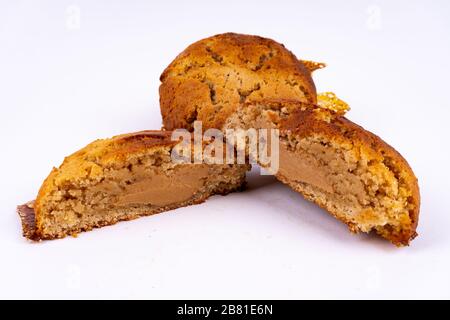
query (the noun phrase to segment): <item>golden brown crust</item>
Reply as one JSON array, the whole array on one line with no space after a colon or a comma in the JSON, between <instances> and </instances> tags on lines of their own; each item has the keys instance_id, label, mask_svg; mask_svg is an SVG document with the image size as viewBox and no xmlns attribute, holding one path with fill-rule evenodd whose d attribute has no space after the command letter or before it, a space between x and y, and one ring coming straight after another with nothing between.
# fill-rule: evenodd
<instances>
[{"instance_id":1,"label":"golden brown crust","mask_svg":"<svg viewBox=\"0 0 450 320\"><path fill-rule=\"evenodd\" d=\"M312 71L323 65L311 63L306 66L282 45L272 40L257 36L229 33L225 33L201 40L191 45L185 50L165 69L160 78L161 82L160 91L160 103L164 126L168 130L179 128L192 129L192 123L196 120L202 120L204 128L222 128L227 118L239 108L244 101L256 98L288 98L310 103L316 103L316 91L311 76Z\"/></svg>"},{"instance_id":2,"label":"golden brown crust","mask_svg":"<svg viewBox=\"0 0 450 320\"><path fill-rule=\"evenodd\" d=\"M277 126L280 130L280 136L288 134L295 134L298 138L316 136L326 137L343 145L351 146L372 160L376 160L382 163L393 172L396 178L410 194L405 205L411 208L409 212L409 216L411 220L411 225L400 233L393 232L388 234L387 238L396 245L408 245L410 241L417 235L416 230L418 224L420 205L420 196L418 182L416 176L407 162L396 150L376 135L368 131L335 112L325 109L292 100L280 99L248 102L247 105L262 104L272 110L287 110L288 116L281 118L274 112L271 119ZM355 232L357 229L349 225Z\"/></svg>"},{"instance_id":3,"label":"golden brown crust","mask_svg":"<svg viewBox=\"0 0 450 320\"><path fill-rule=\"evenodd\" d=\"M324 63L312 61L306 60L300 60L311 74L313 72L315 71L326 67L326 64Z\"/></svg>"},{"instance_id":4,"label":"golden brown crust","mask_svg":"<svg viewBox=\"0 0 450 320\"><path fill-rule=\"evenodd\" d=\"M125 162L130 155L134 155L147 151L151 148L166 146L170 145L174 145L178 142L170 140L171 132L165 131L147 130L134 133L120 135L107 139L96 140L88 145L84 148L65 158L59 169L53 168L50 174L45 180L39 191L35 204L37 220L36 223L39 227L39 211L41 207L41 201L55 186L62 185L75 176L80 177L89 177L93 179L101 173L98 169L103 165L108 165L112 163L119 164Z\"/></svg>"}]
</instances>

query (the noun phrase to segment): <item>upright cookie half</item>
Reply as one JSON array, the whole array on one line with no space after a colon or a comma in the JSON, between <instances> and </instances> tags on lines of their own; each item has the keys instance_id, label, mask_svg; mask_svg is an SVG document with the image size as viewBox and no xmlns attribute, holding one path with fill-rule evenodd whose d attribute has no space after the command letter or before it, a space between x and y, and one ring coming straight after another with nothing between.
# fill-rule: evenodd
<instances>
[{"instance_id":1,"label":"upright cookie half","mask_svg":"<svg viewBox=\"0 0 450 320\"><path fill-rule=\"evenodd\" d=\"M23 232L24 236L33 240L61 238L98 227L114 224L119 221L132 219L202 202L213 194L225 194L243 188L247 165L195 163L183 161L174 162L172 156L182 144L178 141L172 141L171 132L151 131L142 131L93 142L65 159L60 168L54 168L41 187L35 201L18 207L18 212L22 220ZM187 152L194 152L190 147Z\"/></svg>"},{"instance_id":2,"label":"upright cookie half","mask_svg":"<svg viewBox=\"0 0 450 320\"><path fill-rule=\"evenodd\" d=\"M241 103L254 99L287 98L312 103L316 103L316 91L310 73L316 66L308 62L304 63L300 61L282 45L272 40L260 37L230 33L226 33L208 38L194 43L187 48L165 69L160 78L160 104L164 127L168 130L183 128L192 129L192 125L195 120L202 120L204 129L213 128L221 128L228 117L235 112Z\"/></svg>"}]
</instances>

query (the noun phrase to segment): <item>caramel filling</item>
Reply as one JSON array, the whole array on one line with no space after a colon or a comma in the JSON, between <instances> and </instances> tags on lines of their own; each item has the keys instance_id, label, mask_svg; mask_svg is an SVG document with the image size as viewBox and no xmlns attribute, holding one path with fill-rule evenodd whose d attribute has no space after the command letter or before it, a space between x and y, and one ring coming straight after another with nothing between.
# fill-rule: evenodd
<instances>
[{"instance_id":1,"label":"caramel filling","mask_svg":"<svg viewBox=\"0 0 450 320\"><path fill-rule=\"evenodd\" d=\"M129 172L120 174L120 180L126 183L118 185L117 182L103 182L94 187L96 191L106 193L116 198L115 205L119 207L124 207L132 205L148 204L156 206L164 206L188 200L203 187L204 183L208 176L208 166L204 164L197 165L180 165L171 170L164 172L157 170L140 167L135 167Z\"/></svg>"},{"instance_id":2,"label":"caramel filling","mask_svg":"<svg viewBox=\"0 0 450 320\"><path fill-rule=\"evenodd\" d=\"M327 178L325 172L316 159L303 157L297 155L292 151L288 150L285 144L280 142L279 157L280 163L278 173L279 174L291 180L304 183L310 184L332 194L333 190L333 185Z\"/></svg>"}]
</instances>

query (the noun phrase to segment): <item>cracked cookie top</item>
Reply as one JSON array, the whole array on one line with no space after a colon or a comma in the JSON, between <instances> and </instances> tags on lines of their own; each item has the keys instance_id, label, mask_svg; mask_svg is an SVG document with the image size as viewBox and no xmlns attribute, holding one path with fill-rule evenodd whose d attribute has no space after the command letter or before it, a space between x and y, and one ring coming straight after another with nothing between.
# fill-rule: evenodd
<instances>
[{"instance_id":1,"label":"cracked cookie top","mask_svg":"<svg viewBox=\"0 0 450 320\"><path fill-rule=\"evenodd\" d=\"M164 127L168 130L173 130L177 128L186 128L192 130L194 121L202 120L204 129L213 128L221 129L229 116L233 114L239 107L245 107L245 103L254 99L271 99L275 98L294 99L302 102L315 104L317 99L315 87L310 74L315 68L310 68L282 45L272 40L256 36L226 33L201 40L191 45L179 55L175 59L165 70L160 77L160 104Z\"/></svg>"}]
</instances>

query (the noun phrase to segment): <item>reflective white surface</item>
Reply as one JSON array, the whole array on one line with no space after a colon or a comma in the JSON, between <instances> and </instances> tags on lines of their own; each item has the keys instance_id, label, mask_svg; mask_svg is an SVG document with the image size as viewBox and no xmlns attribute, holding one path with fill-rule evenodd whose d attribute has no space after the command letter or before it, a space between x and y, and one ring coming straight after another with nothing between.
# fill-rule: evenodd
<instances>
[{"instance_id":1,"label":"reflective white surface","mask_svg":"<svg viewBox=\"0 0 450 320\"><path fill-rule=\"evenodd\" d=\"M2 178L0 186L0 298L450 298L450 234L448 152L450 101L448 86L450 46L450 5L448 1L348 1L339 4L335 1L229 1L225 2L165 1L156 5L150 1L0 1L0 96L2 152L0 159ZM407 248L399 249L375 237L347 233L346 227L273 178L251 173L247 192L214 197L206 203L85 233L76 238L32 244L23 239L14 206L34 198L40 185L52 167L60 164L64 157L95 139L143 129L158 129L161 125L158 102L159 75L170 61L189 44L204 37L227 31L257 34L281 41L300 58L326 62L329 66L314 75L318 91L333 91L353 107L347 117L384 138L407 158L420 180L422 204L418 238Z\"/></svg>"}]
</instances>

